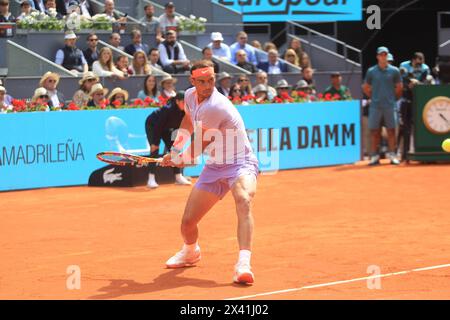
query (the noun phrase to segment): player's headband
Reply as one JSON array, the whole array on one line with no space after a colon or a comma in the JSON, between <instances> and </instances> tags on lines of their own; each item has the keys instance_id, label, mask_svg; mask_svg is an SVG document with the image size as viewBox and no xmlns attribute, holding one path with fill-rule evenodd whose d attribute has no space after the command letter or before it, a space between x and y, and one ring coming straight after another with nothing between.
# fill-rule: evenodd
<instances>
[{"instance_id":1,"label":"player's headband","mask_svg":"<svg viewBox=\"0 0 450 320\"><path fill-rule=\"evenodd\" d=\"M197 69L192 72L192 78L196 78L204 76L212 75L216 74L214 72L214 68L212 67L205 67L203 68Z\"/></svg>"}]
</instances>

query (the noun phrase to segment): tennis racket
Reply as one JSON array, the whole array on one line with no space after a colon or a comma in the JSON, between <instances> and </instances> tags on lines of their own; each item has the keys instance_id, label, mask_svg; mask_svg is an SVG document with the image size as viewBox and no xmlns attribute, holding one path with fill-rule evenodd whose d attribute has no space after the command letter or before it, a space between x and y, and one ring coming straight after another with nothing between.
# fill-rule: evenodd
<instances>
[{"instance_id":1,"label":"tennis racket","mask_svg":"<svg viewBox=\"0 0 450 320\"><path fill-rule=\"evenodd\" d=\"M97 159L103 162L114 165L123 166L147 166L152 163L161 163L163 158L149 158L130 154L126 153L114 152L102 152L97 154Z\"/></svg>"}]
</instances>

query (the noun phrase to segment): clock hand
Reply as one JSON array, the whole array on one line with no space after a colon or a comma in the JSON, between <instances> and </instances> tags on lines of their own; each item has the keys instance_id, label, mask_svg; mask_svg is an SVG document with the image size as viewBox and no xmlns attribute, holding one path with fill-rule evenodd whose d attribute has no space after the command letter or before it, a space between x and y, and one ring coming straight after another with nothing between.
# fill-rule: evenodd
<instances>
[{"instance_id":1,"label":"clock hand","mask_svg":"<svg viewBox=\"0 0 450 320\"><path fill-rule=\"evenodd\" d=\"M439 113L440 117L446 122L448 123L446 124L450 124L449 120L447 120L445 116L443 114Z\"/></svg>"}]
</instances>

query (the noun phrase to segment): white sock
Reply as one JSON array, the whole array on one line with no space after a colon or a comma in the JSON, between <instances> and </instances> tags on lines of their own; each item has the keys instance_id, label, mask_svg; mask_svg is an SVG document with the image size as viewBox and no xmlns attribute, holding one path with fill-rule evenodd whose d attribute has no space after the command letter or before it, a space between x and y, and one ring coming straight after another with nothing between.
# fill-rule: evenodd
<instances>
[{"instance_id":1,"label":"white sock","mask_svg":"<svg viewBox=\"0 0 450 320\"><path fill-rule=\"evenodd\" d=\"M251 255L251 251L247 250L240 250L239 255L239 263L250 264Z\"/></svg>"},{"instance_id":2,"label":"white sock","mask_svg":"<svg viewBox=\"0 0 450 320\"><path fill-rule=\"evenodd\" d=\"M186 251L192 252L196 250L198 246L198 242L195 242L195 243L188 245L189 244L184 244L183 246L183 250L188 250Z\"/></svg>"},{"instance_id":3,"label":"white sock","mask_svg":"<svg viewBox=\"0 0 450 320\"><path fill-rule=\"evenodd\" d=\"M155 181L156 183L155 178L155 174L151 174L150 172L149 177L149 181Z\"/></svg>"}]
</instances>

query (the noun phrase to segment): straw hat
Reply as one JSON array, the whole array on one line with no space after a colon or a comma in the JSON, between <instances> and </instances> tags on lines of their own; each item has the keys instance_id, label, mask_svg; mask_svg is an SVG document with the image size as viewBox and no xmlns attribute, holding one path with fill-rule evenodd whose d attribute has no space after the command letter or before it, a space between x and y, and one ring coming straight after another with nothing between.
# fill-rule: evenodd
<instances>
[{"instance_id":1,"label":"straw hat","mask_svg":"<svg viewBox=\"0 0 450 320\"><path fill-rule=\"evenodd\" d=\"M98 83L99 79L99 77L94 73L90 71L86 73L85 73L82 78L83 79L79 80L79 85L83 85L85 81L92 79L96 79Z\"/></svg>"},{"instance_id":2,"label":"straw hat","mask_svg":"<svg viewBox=\"0 0 450 320\"><path fill-rule=\"evenodd\" d=\"M34 96L33 94L32 101L35 102L40 96L47 95L48 95L48 91L44 87L41 87L37 88L34 92Z\"/></svg>"},{"instance_id":3,"label":"straw hat","mask_svg":"<svg viewBox=\"0 0 450 320\"><path fill-rule=\"evenodd\" d=\"M112 96L113 97L118 94L123 94L125 98L125 101L127 101L129 97L129 92L119 87L113 89L108 97L108 100L112 100Z\"/></svg>"},{"instance_id":4,"label":"straw hat","mask_svg":"<svg viewBox=\"0 0 450 320\"><path fill-rule=\"evenodd\" d=\"M306 81L304 80L299 80L296 85L296 88L299 89L305 89L310 87Z\"/></svg>"},{"instance_id":5,"label":"straw hat","mask_svg":"<svg viewBox=\"0 0 450 320\"><path fill-rule=\"evenodd\" d=\"M104 95L106 96L106 95L109 91L108 89L103 87L102 84L98 83L97 83L93 85L89 94L92 97L94 93L99 91L103 91Z\"/></svg>"},{"instance_id":6,"label":"straw hat","mask_svg":"<svg viewBox=\"0 0 450 320\"><path fill-rule=\"evenodd\" d=\"M219 73L217 81L219 82L223 80L228 78L230 79L232 78L230 74L226 72L223 72Z\"/></svg>"},{"instance_id":7,"label":"straw hat","mask_svg":"<svg viewBox=\"0 0 450 320\"><path fill-rule=\"evenodd\" d=\"M263 85L264 84L260 84L258 85L253 88L253 92L257 93L260 92L266 92L267 94L268 90L267 86Z\"/></svg>"},{"instance_id":8,"label":"straw hat","mask_svg":"<svg viewBox=\"0 0 450 320\"><path fill-rule=\"evenodd\" d=\"M174 85L177 81L177 79L172 77L171 75L165 75L160 82L160 86L162 87L164 82L169 81L173 81L174 83Z\"/></svg>"},{"instance_id":9,"label":"straw hat","mask_svg":"<svg viewBox=\"0 0 450 320\"><path fill-rule=\"evenodd\" d=\"M58 85L60 79L60 75L56 73L52 72L49 71L44 74L40 80L39 84L41 88L42 87L43 87L46 80L50 78L54 78L56 81L56 85Z\"/></svg>"}]
</instances>

